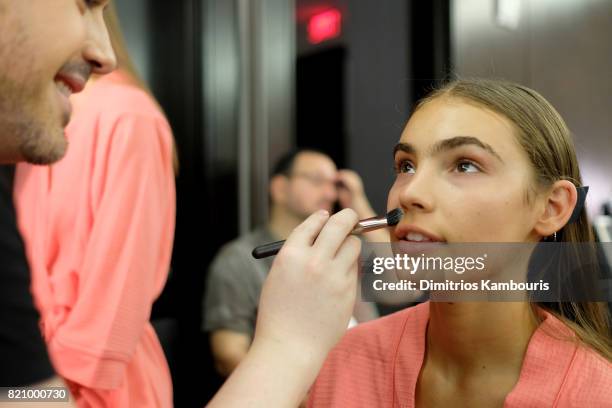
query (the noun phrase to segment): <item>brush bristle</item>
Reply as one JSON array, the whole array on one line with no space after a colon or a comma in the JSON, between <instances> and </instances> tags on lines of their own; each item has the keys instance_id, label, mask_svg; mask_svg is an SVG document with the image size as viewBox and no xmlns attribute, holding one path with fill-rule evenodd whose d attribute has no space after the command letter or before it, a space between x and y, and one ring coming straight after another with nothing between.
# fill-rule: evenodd
<instances>
[{"instance_id":1,"label":"brush bristle","mask_svg":"<svg viewBox=\"0 0 612 408\"><path fill-rule=\"evenodd\" d=\"M403 212L400 208L396 208L388 213L386 217L388 226L394 226L398 224L403 216Z\"/></svg>"}]
</instances>

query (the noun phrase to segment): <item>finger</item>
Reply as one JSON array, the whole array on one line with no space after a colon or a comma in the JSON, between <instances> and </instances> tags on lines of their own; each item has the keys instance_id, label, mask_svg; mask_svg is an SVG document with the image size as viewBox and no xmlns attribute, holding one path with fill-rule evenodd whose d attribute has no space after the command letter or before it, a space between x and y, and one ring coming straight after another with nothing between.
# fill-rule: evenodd
<instances>
[{"instance_id":1,"label":"finger","mask_svg":"<svg viewBox=\"0 0 612 408\"><path fill-rule=\"evenodd\" d=\"M329 217L329 212L322 210L316 212L311 215L297 227L293 231L287 239L285 245L298 246L311 246L319 234Z\"/></svg>"},{"instance_id":2,"label":"finger","mask_svg":"<svg viewBox=\"0 0 612 408\"><path fill-rule=\"evenodd\" d=\"M339 172L338 170L337 177L338 181L339 181L345 185L350 184L351 179L350 174L348 171L344 170L340 170Z\"/></svg>"},{"instance_id":3,"label":"finger","mask_svg":"<svg viewBox=\"0 0 612 408\"><path fill-rule=\"evenodd\" d=\"M323 227L313 246L317 255L325 259L334 258L337 251L358 222L358 218L356 212L351 209L343 209L343 210L332 216Z\"/></svg>"},{"instance_id":4,"label":"finger","mask_svg":"<svg viewBox=\"0 0 612 408\"><path fill-rule=\"evenodd\" d=\"M338 251L334 260L339 269L346 270L350 271L352 265L358 262L361 251L361 247L362 243L360 239L354 236L348 236L342 244Z\"/></svg>"}]
</instances>

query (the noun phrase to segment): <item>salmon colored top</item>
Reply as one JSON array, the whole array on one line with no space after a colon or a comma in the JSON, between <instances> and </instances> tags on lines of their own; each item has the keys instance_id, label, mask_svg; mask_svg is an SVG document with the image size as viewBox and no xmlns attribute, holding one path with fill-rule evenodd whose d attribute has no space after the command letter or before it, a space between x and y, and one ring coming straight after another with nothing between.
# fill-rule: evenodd
<instances>
[{"instance_id":1,"label":"salmon colored top","mask_svg":"<svg viewBox=\"0 0 612 408\"><path fill-rule=\"evenodd\" d=\"M340 407L344 408L361 407L398 407L413 408L415 404L415 391L425 352L426 329L429 318L429 303L424 303L377 320L364 323L349 331L328 357L310 393L308 407ZM603 408L612 406L612 365L593 351L570 340L562 340L573 333L554 316L542 311L543 320L530 339L517 384L505 399L504 408L577 407Z\"/></svg>"},{"instance_id":2,"label":"salmon colored top","mask_svg":"<svg viewBox=\"0 0 612 408\"><path fill-rule=\"evenodd\" d=\"M84 92L73 97L74 113L66 132L70 147L64 159L52 166L18 165L15 181L15 198L19 224L32 270L32 290L41 315L41 325L54 367L67 381L80 407L172 407L172 383L164 353L149 320L153 302L160 295L168 276L175 221L175 191L172 161L172 134L168 123L150 96L129 83L121 73L115 72L88 85Z\"/></svg>"}]
</instances>

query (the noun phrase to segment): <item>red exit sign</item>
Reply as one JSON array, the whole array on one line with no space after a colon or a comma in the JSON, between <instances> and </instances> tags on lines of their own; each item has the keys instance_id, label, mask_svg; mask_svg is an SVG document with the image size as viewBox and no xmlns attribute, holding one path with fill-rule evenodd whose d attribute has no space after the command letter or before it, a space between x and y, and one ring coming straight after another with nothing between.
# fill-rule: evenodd
<instances>
[{"instance_id":1,"label":"red exit sign","mask_svg":"<svg viewBox=\"0 0 612 408\"><path fill-rule=\"evenodd\" d=\"M308 22L307 29L309 43L317 44L340 35L341 31L342 16L339 10L335 9L332 9L313 15Z\"/></svg>"}]
</instances>

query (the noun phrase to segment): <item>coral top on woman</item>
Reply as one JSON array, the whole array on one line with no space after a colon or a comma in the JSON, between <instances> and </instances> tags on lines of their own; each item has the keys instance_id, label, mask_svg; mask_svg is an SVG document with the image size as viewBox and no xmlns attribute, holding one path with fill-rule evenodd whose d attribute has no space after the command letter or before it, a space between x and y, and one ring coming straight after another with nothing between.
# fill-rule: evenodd
<instances>
[{"instance_id":1,"label":"coral top on woman","mask_svg":"<svg viewBox=\"0 0 612 408\"><path fill-rule=\"evenodd\" d=\"M172 383L163 351L149 320L152 305L164 286L168 275L175 221L175 192L172 162L172 135L168 123L150 96L130 83L121 73L116 72L88 85L85 91L73 98L74 114L66 132L69 143L68 154L58 164L48 167L18 165L15 183L15 197L20 227L25 241L32 271L32 284L35 301L41 313L41 326L56 371L66 379L79 405L85 407L168 407L172 405Z\"/></svg>"},{"instance_id":2,"label":"coral top on woman","mask_svg":"<svg viewBox=\"0 0 612 408\"><path fill-rule=\"evenodd\" d=\"M380 319L362 324L349 331L328 357L310 393L309 407L340 407L344 408L361 407L415 407L415 392L425 353L426 330L429 319L429 303L427 302ZM612 365L594 352L570 340L572 332L555 317L541 310L542 321L530 339L517 384L505 399L504 408L574 407L612 407Z\"/></svg>"}]
</instances>

